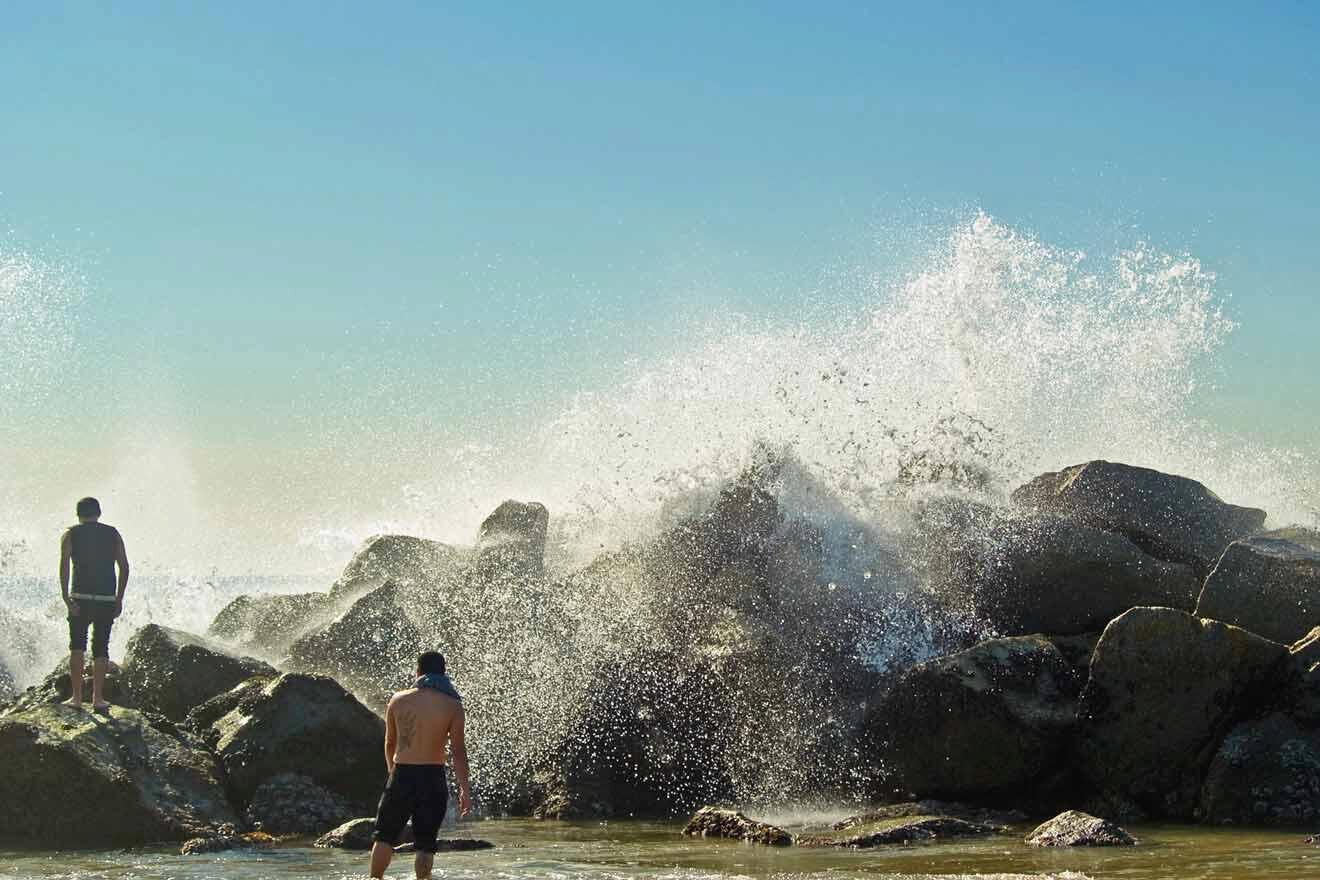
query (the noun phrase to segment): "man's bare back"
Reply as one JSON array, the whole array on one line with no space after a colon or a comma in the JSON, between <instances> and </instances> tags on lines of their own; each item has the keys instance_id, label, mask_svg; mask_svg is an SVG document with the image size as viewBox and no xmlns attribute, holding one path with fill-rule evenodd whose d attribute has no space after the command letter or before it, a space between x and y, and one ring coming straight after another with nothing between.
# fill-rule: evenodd
<instances>
[{"instance_id":1,"label":"man's bare back","mask_svg":"<svg viewBox=\"0 0 1320 880\"><path fill-rule=\"evenodd\" d=\"M378 808L371 859L371 877L382 878L406 824L411 821L414 838L416 871L418 878L429 877L437 844L437 835L445 817L449 798L446 766L450 762L459 787L459 813L467 816L472 806L464 730L465 716L461 696L446 675L444 656L430 650L418 656L417 687L396 693L390 700L386 712L384 755L389 774Z\"/></svg>"},{"instance_id":2,"label":"man's bare back","mask_svg":"<svg viewBox=\"0 0 1320 880\"><path fill-rule=\"evenodd\" d=\"M461 702L430 688L415 688L395 693L387 709L387 745L391 726L396 734L393 753L387 755L387 765L391 770L395 764L417 764L446 765L448 761L448 742L454 738L456 749L463 745L463 708Z\"/></svg>"}]
</instances>

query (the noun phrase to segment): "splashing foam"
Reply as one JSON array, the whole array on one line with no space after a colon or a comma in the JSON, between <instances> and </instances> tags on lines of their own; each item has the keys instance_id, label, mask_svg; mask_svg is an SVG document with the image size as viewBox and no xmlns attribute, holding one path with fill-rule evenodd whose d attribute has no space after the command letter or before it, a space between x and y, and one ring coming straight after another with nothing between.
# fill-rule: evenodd
<instances>
[{"instance_id":1,"label":"splashing foam","mask_svg":"<svg viewBox=\"0 0 1320 880\"><path fill-rule=\"evenodd\" d=\"M506 496L536 497L551 507L572 564L669 520L746 466L764 445L786 450L847 512L880 522L895 499L922 485L945 483L997 494L1042 471L1100 457L1192 475L1236 503L1262 505L1283 522L1305 517L1314 480L1298 481L1297 457L1224 436L1197 420L1196 401L1216 352L1232 329L1214 293L1214 278L1194 257L1166 255L1139 244L1100 266L1080 252L1059 250L982 215L956 230L923 270L892 290L876 287L871 307L820 326L771 326L738 315L722 317L692 331L694 342L678 354L649 367L613 391L579 394L562 413L512 444L462 446L440 470L447 476L408 487L395 524L451 540ZM435 522L457 522L463 526L438 535Z\"/></svg>"},{"instance_id":2,"label":"splashing foam","mask_svg":"<svg viewBox=\"0 0 1320 880\"><path fill-rule=\"evenodd\" d=\"M831 581L803 604L836 607L872 669L885 669L940 652L978 628L976 620L934 619L920 592L926 578L921 555L904 546L916 504L951 492L993 502L1026 477L1090 459L1108 458L1197 477L1232 500L1295 516L1315 484L1281 472L1289 457L1225 440L1196 420L1196 398L1212 356L1232 329L1214 295L1214 279L1196 260L1134 247L1098 267L1082 253L1056 249L981 215L955 233L926 269L892 290L877 289L871 307L825 326L771 326L736 317L711 322L681 354L653 365L614 391L579 395L562 413L510 447L467 446L457 450L447 479L410 488L406 501L419 528L461 510L471 523L503 497L537 498L552 509L553 565L562 577L609 550L655 539L685 515L707 508L721 486L768 456L783 463L772 486L781 512L820 531ZM486 765L538 763L582 720L573 708L590 705L600 668L631 666L634 691L663 692L675 670L644 668L674 630L667 578L618 565L606 578L571 576L546 595L491 589L456 613L481 621L469 635L480 657L463 670L477 706L498 706L496 713L473 718L497 748ZM736 681L736 735L723 758L742 802L817 790L821 779L841 781L840 755L821 737L841 696L821 673L834 646L802 644L790 676L770 682ZM616 731L626 733L638 708L626 699L605 708ZM547 632L546 609L565 622L553 639L528 636ZM746 643L735 617L720 650ZM674 756L652 755L660 768Z\"/></svg>"}]
</instances>

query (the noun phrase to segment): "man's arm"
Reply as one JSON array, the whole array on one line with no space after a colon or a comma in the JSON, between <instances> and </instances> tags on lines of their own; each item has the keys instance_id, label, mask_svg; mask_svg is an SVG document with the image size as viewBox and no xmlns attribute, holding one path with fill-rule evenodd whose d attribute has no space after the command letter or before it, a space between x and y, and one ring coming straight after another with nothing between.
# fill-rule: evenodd
<instances>
[{"instance_id":1,"label":"man's arm","mask_svg":"<svg viewBox=\"0 0 1320 880\"><path fill-rule=\"evenodd\" d=\"M130 569L122 536L116 530L115 550L115 559L118 569L118 581L116 597L116 617L122 612L123 601L129 577Z\"/></svg>"},{"instance_id":2,"label":"man's arm","mask_svg":"<svg viewBox=\"0 0 1320 880\"><path fill-rule=\"evenodd\" d=\"M471 799L468 762L465 741L465 714L463 708L460 704L450 726L450 755L459 787L460 815L467 815L471 809Z\"/></svg>"},{"instance_id":3,"label":"man's arm","mask_svg":"<svg viewBox=\"0 0 1320 880\"><path fill-rule=\"evenodd\" d=\"M395 718L395 702L393 697L387 706L385 719L386 723L384 746L385 761L388 773L392 773L394 768L394 757L397 745L397 730Z\"/></svg>"},{"instance_id":4,"label":"man's arm","mask_svg":"<svg viewBox=\"0 0 1320 880\"><path fill-rule=\"evenodd\" d=\"M74 603L69 594L70 580L71 547L72 541L70 533L66 530L61 539L61 550L59 566L59 577L63 601L72 613L77 613L76 603Z\"/></svg>"}]
</instances>

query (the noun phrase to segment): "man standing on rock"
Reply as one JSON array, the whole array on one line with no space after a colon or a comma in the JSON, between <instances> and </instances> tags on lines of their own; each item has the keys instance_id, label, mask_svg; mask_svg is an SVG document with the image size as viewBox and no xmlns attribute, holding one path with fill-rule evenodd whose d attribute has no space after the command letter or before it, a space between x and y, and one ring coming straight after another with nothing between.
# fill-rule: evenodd
<instances>
[{"instance_id":1,"label":"man standing on rock","mask_svg":"<svg viewBox=\"0 0 1320 880\"><path fill-rule=\"evenodd\" d=\"M86 497L76 502L78 524L69 528L62 537L59 575L63 599L67 607L70 636L70 676L71 696L64 704L81 709L83 698L83 674L89 627L92 631L93 677L93 711L108 713L109 705L104 696L104 685L108 664L108 646L113 622L122 612L122 605L129 575L129 566L123 540L116 528L99 522L101 508L96 498Z\"/></svg>"},{"instance_id":2,"label":"man standing on rock","mask_svg":"<svg viewBox=\"0 0 1320 880\"><path fill-rule=\"evenodd\" d=\"M464 734L464 710L461 697L445 673L445 659L439 652L425 652L418 657L416 687L394 694L386 710L385 758L389 776L378 807L370 868L373 879L383 877L406 824L411 817L414 835L416 877L430 877L437 845L437 835L447 810L449 794L445 769L449 751L459 785L459 807L462 816L470 812L470 788Z\"/></svg>"}]
</instances>

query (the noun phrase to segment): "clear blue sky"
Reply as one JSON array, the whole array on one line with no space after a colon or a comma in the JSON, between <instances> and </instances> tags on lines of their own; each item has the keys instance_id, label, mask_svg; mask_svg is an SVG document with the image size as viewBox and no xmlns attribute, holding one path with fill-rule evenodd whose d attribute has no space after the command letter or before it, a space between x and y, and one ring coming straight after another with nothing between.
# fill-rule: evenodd
<instances>
[{"instance_id":1,"label":"clear blue sky","mask_svg":"<svg viewBox=\"0 0 1320 880\"><path fill-rule=\"evenodd\" d=\"M74 405L10 406L9 441L72 462L87 450L76 423L110 399L211 450L204 486L262 460L294 489L308 435L378 429L461 437L466 426L510 422L528 407L548 413L574 391L603 386L635 356L663 350L681 317L713 308L792 317L833 267L905 258L877 250L877 228L938 223L977 209L1059 246L1107 249L1146 239L1161 249L1195 254L1215 273L1237 321L1209 416L1256 429L1268 440L1315 449L1320 172L1320 8L1310 3L973 4L705 3L386 4L310 3L115 4L25 2L6 6L0 43L0 245L74 274L81 299L70 357L85 366L104 354L122 367L107 378L79 372L86 394ZM55 482L29 472L20 489L55 492Z\"/></svg>"}]
</instances>

